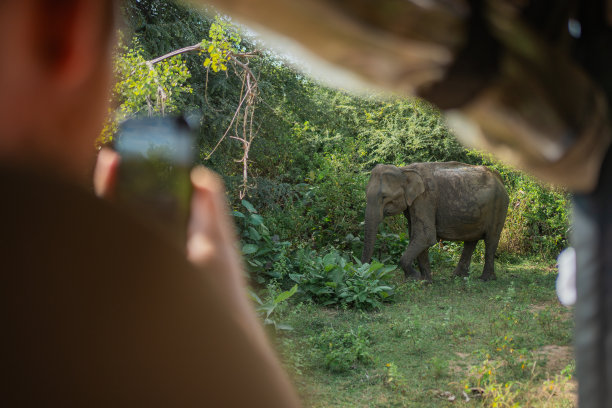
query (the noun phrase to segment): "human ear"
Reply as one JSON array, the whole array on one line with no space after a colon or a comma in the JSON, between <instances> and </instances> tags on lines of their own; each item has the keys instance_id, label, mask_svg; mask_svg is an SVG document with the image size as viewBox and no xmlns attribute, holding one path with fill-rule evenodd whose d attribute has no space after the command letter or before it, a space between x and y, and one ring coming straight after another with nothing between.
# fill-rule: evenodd
<instances>
[{"instance_id":1,"label":"human ear","mask_svg":"<svg viewBox=\"0 0 612 408\"><path fill-rule=\"evenodd\" d=\"M85 82L97 72L98 65L107 63L100 58L106 56L110 44L107 38L109 30L105 26L109 19L103 18L104 14L109 12L108 1L92 0L66 0L62 1L48 0L40 0L44 5L41 10L38 20L39 25L37 29L42 46L41 55L47 74L47 79L51 84L55 84L58 89L67 90L77 87Z\"/></svg>"}]
</instances>

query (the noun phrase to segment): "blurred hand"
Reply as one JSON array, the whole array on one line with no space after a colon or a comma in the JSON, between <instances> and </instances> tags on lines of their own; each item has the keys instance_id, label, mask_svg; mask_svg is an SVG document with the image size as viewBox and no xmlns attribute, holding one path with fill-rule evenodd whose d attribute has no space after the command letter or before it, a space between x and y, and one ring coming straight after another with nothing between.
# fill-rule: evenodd
<instances>
[{"instance_id":1,"label":"blurred hand","mask_svg":"<svg viewBox=\"0 0 612 408\"><path fill-rule=\"evenodd\" d=\"M261 366L247 368L246 377L258 376L266 386L282 400L282 406L299 406L299 402L268 341L262 326L246 293L242 262L237 249L235 232L227 204L224 186L219 176L204 167L195 167L190 174L193 187L190 217L187 234L186 256L202 274L203 279L202 284L206 286L202 292L202 297L217 292L217 307L232 315L230 325L238 325L247 346L244 351L260 358ZM109 149L103 149L99 154L97 165L94 174L94 188L97 195L112 200L119 161L119 154ZM229 362L236 357L227 354L229 350L218 350ZM205 314L195 314L203 317L202 324L206 324ZM211 335L215 335L215 326L211 326ZM205 309L200 313L211 313Z\"/></svg>"},{"instance_id":2,"label":"blurred hand","mask_svg":"<svg viewBox=\"0 0 612 408\"><path fill-rule=\"evenodd\" d=\"M237 250L235 231L230 215L223 184L219 176L215 173L203 167L195 167L190 174L194 190L193 191L191 206L191 215L188 228L187 249L187 256L190 261L197 266L204 267L215 276L211 276L219 286L221 291L243 306L250 307L244 290L245 284L243 273L243 266Z\"/></svg>"},{"instance_id":3,"label":"blurred hand","mask_svg":"<svg viewBox=\"0 0 612 408\"><path fill-rule=\"evenodd\" d=\"M93 177L94 192L99 197L111 200L114 189L118 165L119 163L119 155L114 151L109 148L102 148L98 155Z\"/></svg>"},{"instance_id":4,"label":"blurred hand","mask_svg":"<svg viewBox=\"0 0 612 408\"><path fill-rule=\"evenodd\" d=\"M231 302L240 308L251 309L244 291L245 285L243 274L243 267L235 245L237 241L226 200L225 191L222 181L215 173L203 167L195 167L190 174L193 187L191 206L191 214L188 227L187 246L186 251L187 257L195 266L210 272L210 277L217 286L219 291L230 298ZM117 171L120 158L116 152L104 147L99 153L94 175L94 191L98 196L112 201Z\"/></svg>"}]
</instances>

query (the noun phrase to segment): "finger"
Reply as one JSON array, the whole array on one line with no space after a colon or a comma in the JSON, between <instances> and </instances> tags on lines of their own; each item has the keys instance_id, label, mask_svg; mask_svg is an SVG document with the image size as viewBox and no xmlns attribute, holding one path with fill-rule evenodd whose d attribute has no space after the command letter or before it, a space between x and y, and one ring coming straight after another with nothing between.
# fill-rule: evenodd
<instances>
[{"instance_id":1,"label":"finger","mask_svg":"<svg viewBox=\"0 0 612 408\"><path fill-rule=\"evenodd\" d=\"M191 174L191 178L194 190L192 198L191 213L188 231L188 256L191 261L197 263L206 262L211 255L210 251L215 250L216 247L226 250L226 248L233 249L235 240L233 225L229 216L229 211L226 201L223 183L218 175L203 167L196 167Z\"/></svg>"},{"instance_id":2,"label":"finger","mask_svg":"<svg viewBox=\"0 0 612 408\"><path fill-rule=\"evenodd\" d=\"M223 292L237 304L248 307L248 303L244 291L245 284L241 259L236 248L236 238L235 229L230 217L223 182L214 172L200 167L193 170L191 176L194 189L192 199L191 216L188 230L187 251L187 257L194 264L212 272L209 277L216 283Z\"/></svg>"},{"instance_id":3,"label":"finger","mask_svg":"<svg viewBox=\"0 0 612 408\"><path fill-rule=\"evenodd\" d=\"M94 185L94 191L97 196L109 199L112 198L114 191L119 161L120 159L118 154L114 151L108 148L102 148L99 153L94 171L93 183Z\"/></svg>"}]
</instances>

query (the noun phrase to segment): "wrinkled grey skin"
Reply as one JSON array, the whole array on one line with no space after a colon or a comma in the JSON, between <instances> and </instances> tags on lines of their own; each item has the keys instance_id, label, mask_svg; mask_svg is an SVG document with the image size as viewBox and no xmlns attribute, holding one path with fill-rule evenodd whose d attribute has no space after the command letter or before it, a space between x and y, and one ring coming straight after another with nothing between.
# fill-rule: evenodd
<instances>
[{"instance_id":1,"label":"wrinkled grey skin","mask_svg":"<svg viewBox=\"0 0 612 408\"><path fill-rule=\"evenodd\" d=\"M410 233L410 243L401 258L400 263L406 277L431 281L431 271L427 250L439 240L464 241L464 247L459 263L454 271L455 276L467 276L472 255L478 240L485 239L485 264L481 279L486 280L495 279L494 256L507 213L509 198L499 174L483 166L474 166L456 162L438 162L434 163L416 163L400 168L390 165L377 165L373 170L366 191L367 203L365 218L365 234L362 262L370 262L373 251L378 226L384 217L403 213L408 221ZM417 258L420 273L413 268L412 263Z\"/></svg>"}]
</instances>

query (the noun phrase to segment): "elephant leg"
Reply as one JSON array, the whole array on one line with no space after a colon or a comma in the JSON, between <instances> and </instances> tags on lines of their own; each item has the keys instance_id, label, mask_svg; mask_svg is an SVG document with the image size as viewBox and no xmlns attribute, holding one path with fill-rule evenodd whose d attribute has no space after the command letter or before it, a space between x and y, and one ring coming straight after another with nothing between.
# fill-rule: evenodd
<instances>
[{"instance_id":1,"label":"elephant leg","mask_svg":"<svg viewBox=\"0 0 612 408\"><path fill-rule=\"evenodd\" d=\"M486 281L496 279L494 268L494 256L499 242L500 236L500 232L496 232L485 236L485 263L482 274L480 278L481 280Z\"/></svg>"},{"instance_id":2,"label":"elephant leg","mask_svg":"<svg viewBox=\"0 0 612 408\"><path fill-rule=\"evenodd\" d=\"M462 277L468 276L469 267L470 265L472 256L478 241L479 240L469 241L464 242L464 246L459 262L457 266L453 272L453 276L457 276Z\"/></svg>"},{"instance_id":3,"label":"elephant leg","mask_svg":"<svg viewBox=\"0 0 612 408\"><path fill-rule=\"evenodd\" d=\"M411 240L411 241L406 250L403 254L400 260L400 265L404 272L405 277L408 278L421 279L421 273L416 271L412 266L413 261L423 252L426 252L431 245L424 242L419 242L416 240Z\"/></svg>"},{"instance_id":4,"label":"elephant leg","mask_svg":"<svg viewBox=\"0 0 612 408\"><path fill-rule=\"evenodd\" d=\"M417 260L421 274L421 278L426 281L431 282L432 281L431 270L428 253L429 247L422 252L418 255Z\"/></svg>"}]
</instances>

